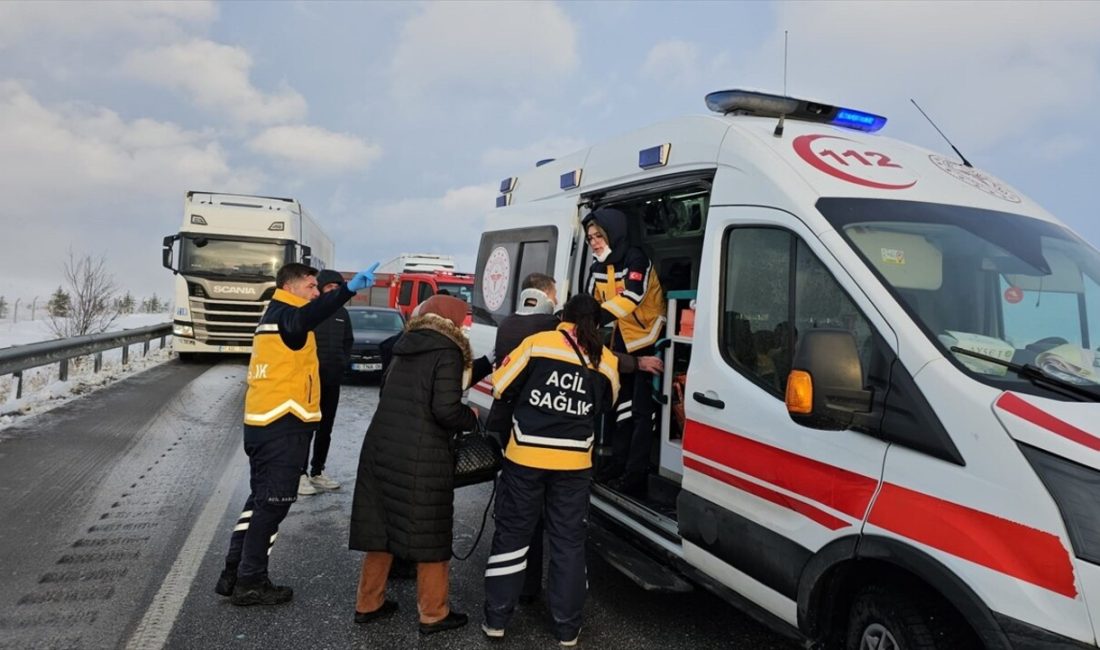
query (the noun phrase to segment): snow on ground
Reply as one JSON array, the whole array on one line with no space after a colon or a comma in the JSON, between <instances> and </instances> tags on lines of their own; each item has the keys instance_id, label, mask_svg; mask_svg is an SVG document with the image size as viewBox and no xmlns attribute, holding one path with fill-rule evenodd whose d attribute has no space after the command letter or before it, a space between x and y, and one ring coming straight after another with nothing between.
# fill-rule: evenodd
<instances>
[{"instance_id":1,"label":"snow on ground","mask_svg":"<svg viewBox=\"0 0 1100 650\"><path fill-rule=\"evenodd\" d=\"M99 373L93 372L94 361L92 356L70 360L68 381L59 381L59 364L55 363L23 371L23 397L16 399L17 383L11 374L0 377L0 430L28 417L51 409L70 400L87 394L122 378L173 358L169 336L165 349L159 349L159 339L151 340L149 355L142 356L143 344L130 345L129 363L125 366L121 365L122 348L103 351L103 364ZM45 319L18 322L0 321L0 349L12 346L55 339ZM123 315L109 328L112 332L169 322L171 317L165 313Z\"/></svg>"}]
</instances>

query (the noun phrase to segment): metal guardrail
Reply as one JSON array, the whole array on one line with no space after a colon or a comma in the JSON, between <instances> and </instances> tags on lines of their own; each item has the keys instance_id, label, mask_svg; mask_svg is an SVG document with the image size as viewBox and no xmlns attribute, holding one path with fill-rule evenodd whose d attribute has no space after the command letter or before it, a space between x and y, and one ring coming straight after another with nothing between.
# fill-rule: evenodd
<instances>
[{"instance_id":1,"label":"metal guardrail","mask_svg":"<svg viewBox=\"0 0 1100 650\"><path fill-rule=\"evenodd\" d=\"M59 362L59 379L67 382L69 361L78 357L94 355L94 371L98 372L102 367L102 352L122 347L122 365L129 363L129 346L143 342L143 355L148 353L152 339L160 338L160 349L166 346L166 338L173 331L171 322L144 327L20 345L0 349L0 375L12 374L17 380L16 399L22 396L23 381L22 374L24 370Z\"/></svg>"}]
</instances>

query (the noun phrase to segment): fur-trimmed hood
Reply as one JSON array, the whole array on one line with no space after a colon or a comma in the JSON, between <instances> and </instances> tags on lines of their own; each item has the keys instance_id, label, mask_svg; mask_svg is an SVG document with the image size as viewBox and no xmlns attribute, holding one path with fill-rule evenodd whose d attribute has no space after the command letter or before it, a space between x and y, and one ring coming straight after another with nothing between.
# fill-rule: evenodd
<instances>
[{"instance_id":1,"label":"fur-trimmed hood","mask_svg":"<svg viewBox=\"0 0 1100 650\"><path fill-rule=\"evenodd\" d=\"M406 334L401 337L395 346L393 351L395 355L415 354L434 349L439 349L438 345L433 345L431 341L434 337L415 336L416 332L431 331L443 335L457 346L462 353L463 361L463 367L468 370L472 367L473 358L470 344L464 332L449 320L434 314L425 314L411 318L406 325Z\"/></svg>"}]
</instances>

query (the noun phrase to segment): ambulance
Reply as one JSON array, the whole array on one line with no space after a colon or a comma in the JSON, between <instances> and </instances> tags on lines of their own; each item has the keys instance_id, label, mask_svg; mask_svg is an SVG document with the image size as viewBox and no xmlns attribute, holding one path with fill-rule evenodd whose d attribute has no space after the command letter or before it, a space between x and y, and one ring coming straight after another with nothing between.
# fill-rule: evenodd
<instances>
[{"instance_id":1,"label":"ambulance","mask_svg":"<svg viewBox=\"0 0 1100 650\"><path fill-rule=\"evenodd\" d=\"M642 496L621 495L598 481L593 487L590 543L647 589L707 588L811 648L1095 648L1100 614L1100 276L1100 252L1016 189L966 162L879 135L886 118L849 107L753 91L725 90L705 97L710 114L672 119L598 144L504 180L478 252L471 338L478 353L491 350L497 324L515 310L521 279L534 270L554 276L562 300L584 289L592 260L580 223L593 210L614 206L630 218L630 238L655 264L668 301L667 325L660 346L666 372L653 380L658 411L648 484ZM488 407L491 387L482 382L469 393L472 403ZM608 440L600 438L595 459L605 463Z\"/></svg>"}]
</instances>

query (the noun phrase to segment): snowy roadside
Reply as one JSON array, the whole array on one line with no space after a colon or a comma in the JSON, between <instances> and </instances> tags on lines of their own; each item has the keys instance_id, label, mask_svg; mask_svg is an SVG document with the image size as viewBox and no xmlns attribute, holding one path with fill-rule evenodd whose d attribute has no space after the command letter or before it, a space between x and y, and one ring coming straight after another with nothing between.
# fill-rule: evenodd
<instances>
[{"instance_id":1,"label":"snowy roadside","mask_svg":"<svg viewBox=\"0 0 1100 650\"><path fill-rule=\"evenodd\" d=\"M60 381L58 363L23 371L23 397L15 399L17 384L13 375L0 376L0 431L29 417L44 412L110 384L118 380L174 358L169 341L164 349L159 349L159 338L150 342L151 349L147 355L142 356L142 343L130 346L129 363L124 367L121 362L122 348L104 351L101 372L93 372L93 358L89 356L70 361L68 381ZM0 348L54 339L45 320L15 322L0 322ZM165 313L135 314L120 317L112 326L109 331L119 331L167 322L170 318Z\"/></svg>"}]
</instances>

